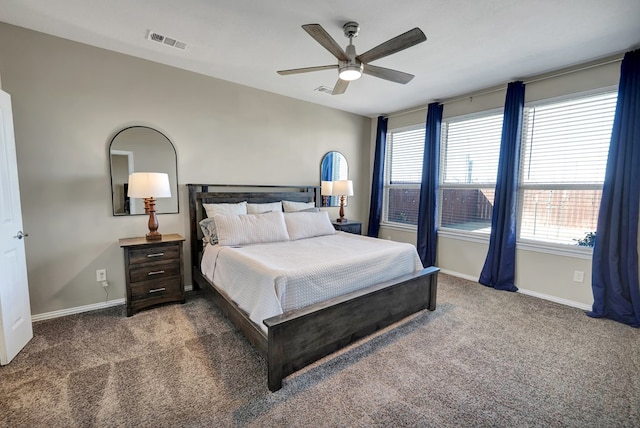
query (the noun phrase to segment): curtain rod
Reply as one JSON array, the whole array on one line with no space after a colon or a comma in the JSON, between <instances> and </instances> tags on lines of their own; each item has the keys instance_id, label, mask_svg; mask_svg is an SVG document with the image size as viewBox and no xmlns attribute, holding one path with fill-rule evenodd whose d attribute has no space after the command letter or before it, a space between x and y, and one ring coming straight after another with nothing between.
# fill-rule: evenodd
<instances>
[{"instance_id":1,"label":"curtain rod","mask_svg":"<svg viewBox=\"0 0 640 428\"><path fill-rule=\"evenodd\" d=\"M531 77L527 79L513 79L516 80L522 80L525 85L558 77L590 69L595 68L622 61L624 53L618 53L618 54L602 59L583 64L578 66L552 72ZM449 98L439 101L443 105L475 97L502 91L507 89L507 83L487 88L483 90ZM428 105L423 105L384 116L390 118L428 109Z\"/></svg>"}]
</instances>

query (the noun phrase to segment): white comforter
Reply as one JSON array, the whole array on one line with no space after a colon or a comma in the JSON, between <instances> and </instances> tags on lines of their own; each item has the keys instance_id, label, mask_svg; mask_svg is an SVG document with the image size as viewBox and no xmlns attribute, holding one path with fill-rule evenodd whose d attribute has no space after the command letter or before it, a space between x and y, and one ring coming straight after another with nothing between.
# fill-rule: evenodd
<instances>
[{"instance_id":1,"label":"white comforter","mask_svg":"<svg viewBox=\"0 0 640 428\"><path fill-rule=\"evenodd\" d=\"M208 279L224 290L235 303L250 315L250 319L266 331L263 320L293 309L298 309L333 297L417 271L423 268L414 246L407 244L339 232L333 235L291 241L234 247L215 245L206 246L201 265L202 271Z\"/></svg>"}]
</instances>

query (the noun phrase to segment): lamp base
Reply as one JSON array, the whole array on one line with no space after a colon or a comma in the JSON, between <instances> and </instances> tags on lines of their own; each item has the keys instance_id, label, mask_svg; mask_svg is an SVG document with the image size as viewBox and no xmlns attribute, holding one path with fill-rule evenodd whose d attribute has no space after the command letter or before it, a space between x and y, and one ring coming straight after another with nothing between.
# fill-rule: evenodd
<instances>
[{"instance_id":1,"label":"lamp base","mask_svg":"<svg viewBox=\"0 0 640 428\"><path fill-rule=\"evenodd\" d=\"M337 217L336 222L343 223L344 221L344 223L348 222L348 219L343 217L339 218L338 219Z\"/></svg>"},{"instance_id":2,"label":"lamp base","mask_svg":"<svg viewBox=\"0 0 640 428\"><path fill-rule=\"evenodd\" d=\"M146 206L146 211L149 215L148 225L149 233L146 234L146 241L154 241L161 240L162 236L157 230L159 226L155 208L155 198L151 197L145 200Z\"/></svg>"},{"instance_id":3,"label":"lamp base","mask_svg":"<svg viewBox=\"0 0 640 428\"><path fill-rule=\"evenodd\" d=\"M154 241L161 240L163 235L157 232L151 232L147 234L146 235L146 240L149 241Z\"/></svg>"}]
</instances>

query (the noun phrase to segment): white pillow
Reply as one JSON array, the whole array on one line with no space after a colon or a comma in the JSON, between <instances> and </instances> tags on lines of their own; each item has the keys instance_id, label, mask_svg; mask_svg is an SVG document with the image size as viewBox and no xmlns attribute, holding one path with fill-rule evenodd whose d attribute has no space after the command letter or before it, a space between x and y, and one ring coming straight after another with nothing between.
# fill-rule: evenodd
<instances>
[{"instance_id":1,"label":"white pillow","mask_svg":"<svg viewBox=\"0 0 640 428\"><path fill-rule=\"evenodd\" d=\"M247 201L236 203L227 203L211 204L203 203L203 206L205 209L207 217L212 218L217 214L221 214L226 215L230 214L232 215L243 214L247 214Z\"/></svg>"},{"instance_id":2,"label":"white pillow","mask_svg":"<svg viewBox=\"0 0 640 428\"><path fill-rule=\"evenodd\" d=\"M336 232L331 222L327 211L322 211L318 212L301 212L285 213L284 216L286 225L290 240L295 240L319 236L336 234Z\"/></svg>"},{"instance_id":3,"label":"white pillow","mask_svg":"<svg viewBox=\"0 0 640 428\"><path fill-rule=\"evenodd\" d=\"M282 201L283 209L284 207L284 212L296 212L315 207L315 203L313 202L302 202L286 201Z\"/></svg>"},{"instance_id":4,"label":"white pillow","mask_svg":"<svg viewBox=\"0 0 640 428\"><path fill-rule=\"evenodd\" d=\"M247 214L256 214L276 211L278 212L282 212L282 204L279 200L278 202L268 203L247 203Z\"/></svg>"},{"instance_id":5,"label":"white pillow","mask_svg":"<svg viewBox=\"0 0 640 428\"><path fill-rule=\"evenodd\" d=\"M288 241L289 237L282 212L270 212L261 214L231 215L223 215L217 214L214 216L218 237L218 244L226 246L273 242Z\"/></svg>"},{"instance_id":6,"label":"white pillow","mask_svg":"<svg viewBox=\"0 0 640 428\"><path fill-rule=\"evenodd\" d=\"M203 203L207 217L213 219L215 215L232 215L247 214L247 205L246 201L238 203L229 203L209 204ZM214 245L218 242L216 227L216 222L205 222L207 232L203 231L206 239L208 232L209 236L208 242ZM201 228L203 225L203 221L200 222Z\"/></svg>"}]
</instances>

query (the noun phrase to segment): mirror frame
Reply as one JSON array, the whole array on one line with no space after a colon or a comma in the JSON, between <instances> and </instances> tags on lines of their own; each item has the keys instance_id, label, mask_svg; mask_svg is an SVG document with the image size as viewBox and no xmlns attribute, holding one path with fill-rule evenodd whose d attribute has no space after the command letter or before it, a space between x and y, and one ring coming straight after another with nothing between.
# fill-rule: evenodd
<instances>
[{"instance_id":1,"label":"mirror frame","mask_svg":"<svg viewBox=\"0 0 640 428\"><path fill-rule=\"evenodd\" d=\"M175 180L169 175L171 184L172 200L175 194L175 211L158 210L157 214L178 214L180 209L179 198L178 173L177 152L173 143L164 133L152 127L144 125L132 125L123 128L116 132L111 139L108 149L109 168L110 176L110 189L112 208L112 216L117 217L127 217L137 215L148 215L143 212L139 213L116 213L116 206L114 186L113 161L112 156L113 152L122 151L124 155L132 152L123 148L119 148L113 149L113 145L116 140L123 132L136 128L142 128L147 129L156 133L161 137L168 142L172 152L173 158L172 164L174 164L175 172ZM155 171L147 171L150 172L157 172Z\"/></svg>"},{"instance_id":2,"label":"mirror frame","mask_svg":"<svg viewBox=\"0 0 640 428\"><path fill-rule=\"evenodd\" d=\"M323 167L325 162L330 154L336 154L341 156L344 161L346 168L345 177L340 176L336 177L334 171L333 181L338 180L348 180L349 171L348 173L349 168L347 158L342 153L338 151L333 150L326 153L322 158L320 166L320 182L322 185L323 178ZM329 196L325 199L325 195L322 195L322 207L339 207L339 196ZM345 207L348 203L348 197L345 197Z\"/></svg>"}]
</instances>

